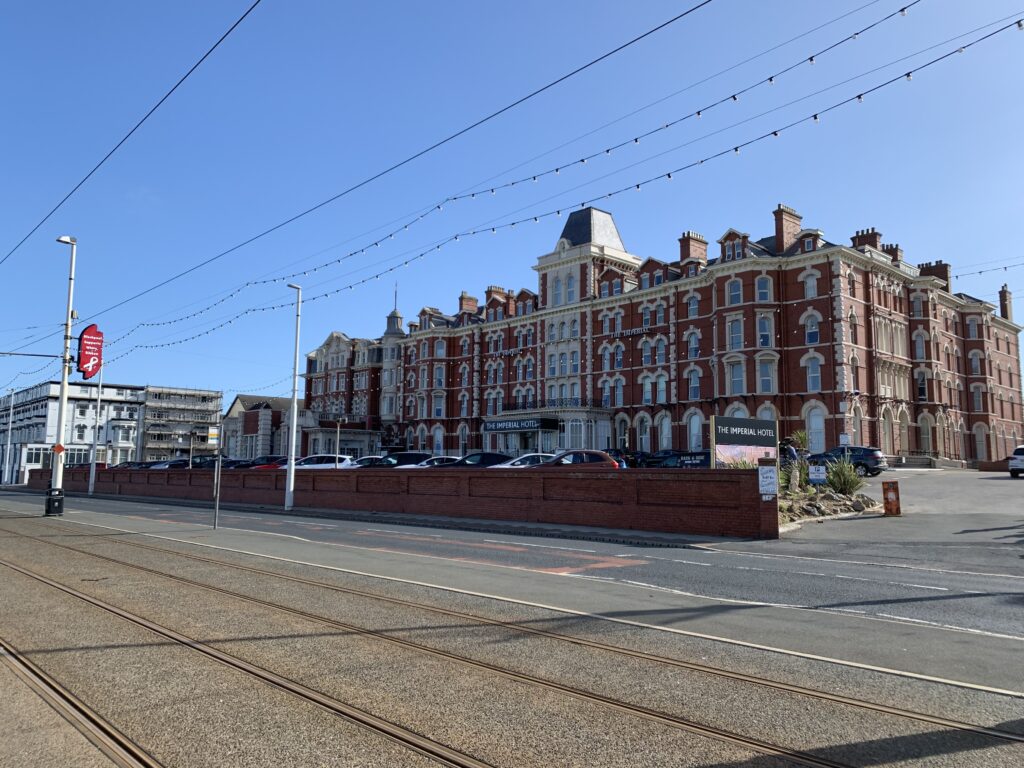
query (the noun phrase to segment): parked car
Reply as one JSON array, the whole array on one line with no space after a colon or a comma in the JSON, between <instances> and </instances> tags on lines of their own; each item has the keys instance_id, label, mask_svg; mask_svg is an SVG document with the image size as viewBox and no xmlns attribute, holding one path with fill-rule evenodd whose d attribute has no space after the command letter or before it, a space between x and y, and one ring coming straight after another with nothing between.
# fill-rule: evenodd
<instances>
[{"instance_id":1,"label":"parked car","mask_svg":"<svg viewBox=\"0 0 1024 768\"><path fill-rule=\"evenodd\" d=\"M296 469L311 469L322 470L346 468L352 466L353 462L353 458L349 455L321 454L317 454L298 460L295 465Z\"/></svg>"},{"instance_id":2,"label":"parked car","mask_svg":"<svg viewBox=\"0 0 1024 768\"><path fill-rule=\"evenodd\" d=\"M528 453L511 460L492 465L490 468L528 468L544 462L554 458L555 454L545 453Z\"/></svg>"},{"instance_id":3,"label":"parked car","mask_svg":"<svg viewBox=\"0 0 1024 768\"><path fill-rule=\"evenodd\" d=\"M288 462L288 457L280 457L275 460L261 464L255 464L247 469L262 470L269 470L286 469Z\"/></svg>"},{"instance_id":4,"label":"parked car","mask_svg":"<svg viewBox=\"0 0 1024 768\"><path fill-rule=\"evenodd\" d=\"M250 469L259 466L273 463L281 459L287 457L280 455L263 455L249 459L241 459L237 465L233 468L240 469Z\"/></svg>"},{"instance_id":5,"label":"parked car","mask_svg":"<svg viewBox=\"0 0 1024 768\"><path fill-rule=\"evenodd\" d=\"M407 464L401 465L395 468L402 469L411 469L450 465L458 461L457 457L439 455L433 456L420 462L413 464Z\"/></svg>"},{"instance_id":6,"label":"parked car","mask_svg":"<svg viewBox=\"0 0 1024 768\"><path fill-rule=\"evenodd\" d=\"M629 467L634 468L638 466L639 460L648 454L640 452L636 452L626 449L611 448L604 451L606 453L618 462L621 468Z\"/></svg>"},{"instance_id":7,"label":"parked car","mask_svg":"<svg viewBox=\"0 0 1024 768\"><path fill-rule=\"evenodd\" d=\"M1011 477L1015 478L1019 477L1024 470L1024 444L1016 447L1013 453L1008 459L1008 466Z\"/></svg>"},{"instance_id":8,"label":"parked car","mask_svg":"<svg viewBox=\"0 0 1024 768\"><path fill-rule=\"evenodd\" d=\"M669 456L653 467L660 468L710 468L710 451L683 452L677 451Z\"/></svg>"},{"instance_id":9,"label":"parked car","mask_svg":"<svg viewBox=\"0 0 1024 768\"><path fill-rule=\"evenodd\" d=\"M367 455L354 460L352 466L354 468L372 466L384 458L382 455Z\"/></svg>"},{"instance_id":10,"label":"parked car","mask_svg":"<svg viewBox=\"0 0 1024 768\"><path fill-rule=\"evenodd\" d=\"M155 462L146 468L153 470L186 469L189 467L189 460L187 459L179 459Z\"/></svg>"},{"instance_id":11,"label":"parked car","mask_svg":"<svg viewBox=\"0 0 1024 768\"><path fill-rule=\"evenodd\" d=\"M201 456L199 457L193 457L191 464L193 469L207 469L211 470L215 468L217 463L217 456Z\"/></svg>"},{"instance_id":12,"label":"parked car","mask_svg":"<svg viewBox=\"0 0 1024 768\"><path fill-rule=\"evenodd\" d=\"M597 469L620 469L620 461L603 451L591 450L570 450L558 454L550 460L536 466L543 469L569 466L578 469L583 467Z\"/></svg>"},{"instance_id":13,"label":"parked car","mask_svg":"<svg viewBox=\"0 0 1024 768\"><path fill-rule=\"evenodd\" d=\"M427 459L431 458L432 454L425 452L407 451L405 452L398 452L381 457L376 461L370 464L363 465L364 467L381 468L393 468L412 464L416 464Z\"/></svg>"},{"instance_id":14,"label":"parked car","mask_svg":"<svg viewBox=\"0 0 1024 768\"><path fill-rule=\"evenodd\" d=\"M853 446L840 446L818 454L812 454L807 457L808 464L831 464L845 459L852 463L858 476L874 476L889 468L887 461L881 450L875 447Z\"/></svg>"},{"instance_id":15,"label":"parked car","mask_svg":"<svg viewBox=\"0 0 1024 768\"><path fill-rule=\"evenodd\" d=\"M642 460L638 460L637 464L638 466L647 468L661 466L666 459L683 454L683 451L672 449L663 449L647 455Z\"/></svg>"},{"instance_id":16,"label":"parked car","mask_svg":"<svg viewBox=\"0 0 1024 768\"><path fill-rule=\"evenodd\" d=\"M451 468L468 467L477 467L475 468L490 467L511 460L513 457L501 453L485 452L473 452L446 466Z\"/></svg>"},{"instance_id":17,"label":"parked car","mask_svg":"<svg viewBox=\"0 0 1024 768\"><path fill-rule=\"evenodd\" d=\"M221 469L239 469L248 467L251 463L251 459L226 458L222 462Z\"/></svg>"}]
</instances>

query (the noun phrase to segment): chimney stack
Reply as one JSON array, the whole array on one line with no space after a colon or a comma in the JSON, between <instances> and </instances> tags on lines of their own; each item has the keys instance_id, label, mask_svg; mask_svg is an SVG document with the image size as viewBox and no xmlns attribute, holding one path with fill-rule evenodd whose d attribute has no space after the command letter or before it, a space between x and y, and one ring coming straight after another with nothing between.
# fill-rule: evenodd
<instances>
[{"instance_id":1,"label":"chimney stack","mask_svg":"<svg viewBox=\"0 0 1024 768\"><path fill-rule=\"evenodd\" d=\"M1003 284L999 292L1000 310L1000 316L1010 322L1013 322L1012 298L1012 294L1007 284Z\"/></svg>"},{"instance_id":2,"label":"chimney stack","mask_svg":"<svg viewBox=\"0 0 1024 768\"><path fill-rule=\"evenodd\" d=\"M882 251L891 257L892 263L897 264L903 260L903 252L898 244L884 244L882 247Z\"/></svg>"},{"instance_id":3,"label":"chimney stack","mask_svg":"<svg viewBox=\"0 0 1024 768\"><path fill-rule=\"evenodd\" d=\"M952 288L951 283L951 266L940 259L933 263L931 262L924 263L919 266L919 274L923 276L928 276L935 277L945 282L945 290L951 292Z\"/></svg>"},{"instance_id":4,"label":"chimney stack","mask_svg":"<svg viewBox=\"0 0 1024 768\"><path fill-rule=\"evenodd\" d=\"M706 264L707 260L707 255L708 241L701 235L692 231L685 231L679 240L680 252L680 262L696 259L702 264Z\"/></svg>"},{"instance_id":5,"label":"chimney stack","mask_svg":"<svg viewBox=\"0 0 1024 768\"><path fill-rule=\"evenodd\" d=\"M783 254L796 243L797 237L802 228L802 217L793 209L780 203L774 212L775 224L775 250L777 254Z\"/></svg>"},{"instance_id":6,"label":"chimney stack","mask_svg":"<svg viewBox=\"0 0 1024 768\"><path fill-rule=\"evenodd\" d=\"M478 310L478 302L477 298L469 295L464 291L462 291L459 297L458 304L458 310L459 314L466 313L476 313Z\"/></svg>"},{"instance_id":7,"label":"chimney stack","mask_svg":"<svg viewBox=\"0 0 1024 768\"><path fill-rule=\"evenodd\" d=\"M867 246L877 250L882 250L881 239L882 235L873 228L858 230L853 238L851 238L853 247L856 248Z\"/></svg>"}]
</instances>

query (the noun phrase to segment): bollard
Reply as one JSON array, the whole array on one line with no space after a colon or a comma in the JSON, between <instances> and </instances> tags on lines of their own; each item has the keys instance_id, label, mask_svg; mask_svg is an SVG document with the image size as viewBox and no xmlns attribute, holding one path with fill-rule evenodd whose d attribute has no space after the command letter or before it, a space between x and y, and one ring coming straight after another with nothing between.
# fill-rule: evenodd
<instances>
[{"instance_id":1,"label":"bollard","mask_svg":"<svg viewBox=\"0 0 1024 768\"><path fill-rule=\"evenodd\" d=\"M884 516L901 516L899 488L898 481L882 481L883 494Z\"/></svg>"}]
</instances>

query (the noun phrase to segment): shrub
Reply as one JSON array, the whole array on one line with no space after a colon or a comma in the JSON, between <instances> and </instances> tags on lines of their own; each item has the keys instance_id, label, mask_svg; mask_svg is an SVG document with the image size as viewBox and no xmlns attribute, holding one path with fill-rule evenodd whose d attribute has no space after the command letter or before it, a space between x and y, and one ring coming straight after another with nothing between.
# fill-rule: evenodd
<instances>
[{"instance_id":1,"label":"shrub","mask_svg":"<svg viewBox=\"0 0 1024 768\"><path fill-rule=\"evenodd\" d=\"M808 446L808 440L806 430L798 430L789 435L794 444L797 448L806 450Z\"/></svg>"},{"instance_id":2,"label":"shrub","mask_svg":"<svg viewBox=\"0 0 1024 768\"><path fill-rule=\"evenodd\" d=\"M865 483L863 479L857 475L854 465L846 459L828 464L826 479L828 486L837 493L851 496L864 487Z\"/></svg>"}]
</instances>

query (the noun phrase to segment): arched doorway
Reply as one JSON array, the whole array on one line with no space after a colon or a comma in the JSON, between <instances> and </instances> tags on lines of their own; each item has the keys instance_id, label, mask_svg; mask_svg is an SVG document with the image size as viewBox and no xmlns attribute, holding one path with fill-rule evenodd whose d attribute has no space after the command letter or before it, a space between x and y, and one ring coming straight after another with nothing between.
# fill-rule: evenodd
<instances>
[{"instance_id":1,"label":"arched doorway","mask_svg":"<svg viewBox=\"0 0 1024 768\"><path fill-rule=\"evenodd\" d=\"M987 430L983 424L978 424L973 428L974 435L975 457L978 461L988 461Z\"/></svg>"},{"instance_id":2,"label":"arched doorway","mask_svg":"<svg viewBox=\"0 0 1024 768\"><path fill-rule=\"evenodd\" d=\"M931 455L933 451L932 429L933 427L931 415L926 414L922 414L918 420L918 450L925 454Z\"/></svg>"},{"instance_id":3,"label":"arched doorway","mask_svg":"<svg viewBox=\"0 0 1024 768\"><path fill-rule=\"evenodd\" d=\"M651 422L649 417L645 414L640 414L637 418L636 424L637 436L637 449L642 452L651 452Z\"/></svg>"},{"instance_id":4,"label":"arched doorway","mask_svg":"<svg viewBox=\"0 0 1024 768\"><path fill-rule=\"evenodd\" d=\"M899 417L899 427L900 443L898 447L897 452L903 455L909 454L910 446L909 434L910 430L910 417L906 410L901 410Z\"/></svg>"}]
</instances>

